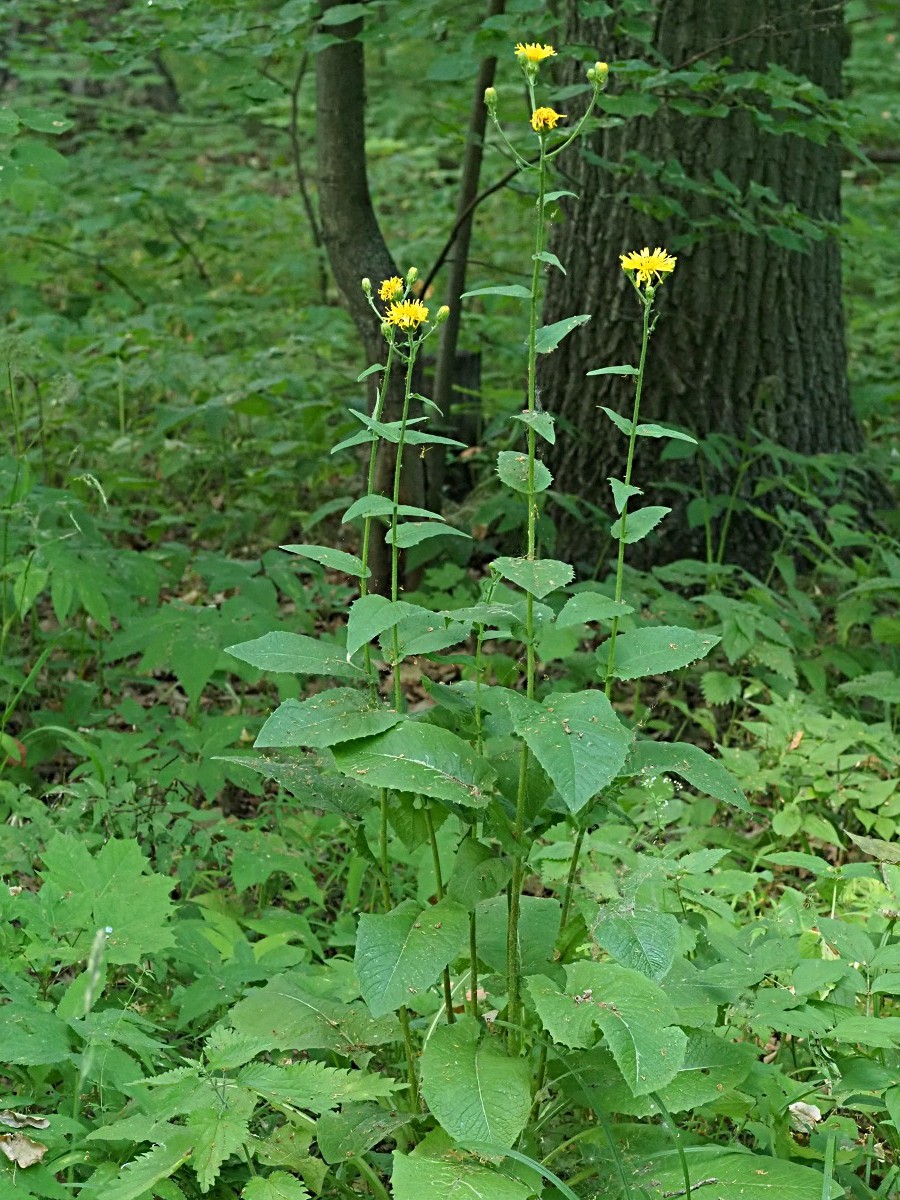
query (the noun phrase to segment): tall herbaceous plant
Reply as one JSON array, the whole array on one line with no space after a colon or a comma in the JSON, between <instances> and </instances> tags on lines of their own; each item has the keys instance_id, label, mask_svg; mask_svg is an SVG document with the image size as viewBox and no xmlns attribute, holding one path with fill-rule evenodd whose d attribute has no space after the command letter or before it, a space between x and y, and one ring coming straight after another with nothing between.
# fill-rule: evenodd
<instances>
[{"instance_id":1,"label":"tall herbaceous plant","mask_svg":"<svg viewBox=\"0 0 900 1200\"><path fill-rule=\"evenodd\" d=\"M601 367L590 374L618 374L630 415L604 410L626 443L622 478L610 478L617 554L612 588L575 583L571 565L541 555L538 534L542 498L553 481L538 448L556 440L551 395L537 403L536 363L590 315L538 325L543 276L566 267L545 247L548 208L567 192L553 189L554 162L578 137L608 79L605 62L587 70L588 106L573 125L539 96L542 64L557 54L551 46L520 42L514 49L530 100L531 118L509 136L501 123L497 92L484 96L494 127L535 194L530 284L479 288L466 295L523 300L527 323L525 404L514 417L522 448L499 453L497 469L502 484L524 498L527 513L521 555L492 561L478 604L441 612L402 599L401 553L429 538L467 537L437 513L400 502L404 456L450 440L427 432L430 401L413 391L417 356L448 310L433 312L417 293L417 273L361 284L384 335L385 359L363 373L380 377L372 415L350 410L362 428L335 450L367 446L367 491L342 516L358 532L359 556L316 545L289 545L283 549L359 579L359 594L339 635L316 638L280 631L231 648L232 655L265 670L320 678L313 695L280 704L255 743L268 754L263 769L279 780L303 773L310 805L344 817L374 881L358 920L354 959L357 999L329 961L289 985L300 1011L306 995L328 996L328 1036L302 1047L380 1078L382 1105L320 1117L319 1147L340 1143L377 1195L386 1195L384 1141L395 1141L390 1183L396 1200L417 1200L457 1189L492 1200L525 1200L550 1183L568 1197L575 1194L546 1164L552 1117L578 1109L594 1112L591 1129L606 1128L602 1096L586 1073L590 1050L616 1093L653 1099L683 1071L688 1038L659 964L599 951L576 888L584 835L620 811L616 795L634 777L671 771L720 800L743 805L743 797L723 767L694 746L651 743L617 713L610 701L616 682L673 670L705 655L718 640L683 628L645 624L624 594L626 548L652 531L669 510L642 506L632 473L637 438L693 438L638 418L661 287L677 263L664 249L593 248L625 273L643 318L639 363ZM575 626L596 650L596 681L580 691L538 676L540 638ZM549 830L567 837L568 863L558 895L533 895L527 885L529 856ZM391 568L388 594L369 592L369 554L376 536L390 545ZM644 918L639 938L672 961L674 917ZM491 673L486 639L514 646L520 676L501 685ZM400 420L384 421L382 400L396 371L406 380ZM396 462L390 495L375 491L377 458L385 452ZM454 682L434 682L426 667L437 661L456 669ZM411 684L420 700L410 712Z\"/></svg>"}]
</instances>

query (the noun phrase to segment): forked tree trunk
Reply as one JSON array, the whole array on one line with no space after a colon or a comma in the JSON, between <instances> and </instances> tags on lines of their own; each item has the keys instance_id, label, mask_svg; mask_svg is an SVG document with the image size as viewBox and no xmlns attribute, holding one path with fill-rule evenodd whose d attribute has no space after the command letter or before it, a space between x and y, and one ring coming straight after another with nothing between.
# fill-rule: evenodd
<instances>
[{"instance_id":1,"label":"forked tree trunk","mask_svg":"<svg viewBox=\"0 0 900 1200\"><path fill-rule=\"evenodd\" d=\"M575 176L565 184L581 197L554 231L551 246L569 272L550 271L544 315L546 323L577 313L593 313L593 320L570 336L544 363L544 402L571 430L560 434L552 464L558 489L580 495L610 510L607 476L623 474L624 442L597 406L629 412L633 393L626 376L585 377L587 370L604 365L637 362L641 310L617 259L622 251L660 245L678 254L678 266L660 291L661 318L653 336L641 417L680 424L699 435L715 430L742 438L751 427L799 453L857 451L862 439L849 399L841 297L840 249L834 237L811 243L808 255L783 248L764 237L718 228L704 234L700 225L723 210L698 192L654 183L638 174L616 175L599 160L616 165L630 149L656 161L677 160L688 177L707 181L719 170L745 195L752 184L763 185L806 215L836 222L840 216L840 149L833 141L824 146L794 135L767 136L748 112L734 108L725 119L684 116L666 105L656 114L597 132L582 155L572 154L564 164ZM655 0L653 44L673 66L729 55L735 71L761 69L774 62L838 95L847 43L841 5L829 0ZM635 482L646 491L641 502L666 503L676 509L665 522L655 559L702 553L699 534L687 532L683 499L658 485L675 480L696 486L697 465L658 462L663 442L639 438ZM642 54L642 47L608 37L613 23L580 17L578 0L569 0L565 41L596 47L598 57L611 60ZM557 551L575 560L595 561L606 531L557 511L560 532ZM688 210L689 220L657 219L635 209L634 195L672 195ZM760 531L743 524L737 537L751 566L765 554ZM732 480L720 479L714 486L727 490Z\"/></svg>"}]
</instances>

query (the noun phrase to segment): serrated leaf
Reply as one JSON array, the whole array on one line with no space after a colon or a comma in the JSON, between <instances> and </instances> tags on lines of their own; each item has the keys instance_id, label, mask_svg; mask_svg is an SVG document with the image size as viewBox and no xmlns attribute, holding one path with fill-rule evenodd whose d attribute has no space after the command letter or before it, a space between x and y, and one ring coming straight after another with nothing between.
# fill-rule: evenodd
<instances>
[{"instance_id":1,"label":"serrated leaf","mask_svg":"<svg viewBox=\"0 0 900 1200\"><path fill-rule=\"evenodd\" d=\"M627 769L643 776L665 773L676 773L699 791L746 812L750 811L746 798L734 777L721 761L704 752L701 748L690 743L665 743L648 740L640 740L635 743Z\"/></svg>"},{"instance_id":2,"label":"serrated leaf","mask_svg":"<svg viewBox=\"0 0 900 1200\"><path fill-rule=\"evenodd\" d=\"M578 624L603 621L611 621L617 616L621 618L633 612L633 607L623 602L618 602L602 593L594 592L579 592L568 600L556 618L556 627L563 628Z\"/></svg>"},{"instance_id":3,"label":"serrated leaf","mask_svg":"<svg viewBox=\"0 0 900 1200\"><path fill-rule=\"evenodd\" d=\"M433 615L430 610L402 601L392 601L382 595L372 594L360 597L351 604L347 626L347 655L353 655L363 646L408 618L419 615Z\"/></svg>"},{"instance_id":4,"label":"serrated leaf","mask_svg":"<svg viewBox=\"0 0 900 1200\"><path fill-rule=\"evenodd\" d=\"M394 1154L394 1167L391 1181L394 1200L424 1200L439 1197L443 1200L527 1200L535 1194L531 1187L470 1160L460 1160L457 1155L451 1160L435 1160L417 1155L408 1157L397 1150Z\"/></svg>"},{"instance_id":5,"label":"serrated leaf","mask_svg":"<svg viewBox=\"0 0 900 1200\"><path fill-rule=\"evenodd\" d=\"M479 1022L467 1014L452 1024L437 1027L426 1043L421 1060L422 1091L431 1112L445 1131L456 1141L490 1141L505 1148L513 1145L527 1122L531 1106L530 1068L526 1060L510 1058L498 1040L490 1036L482 1037Z\"/></svg>"},{"instance_id":6,"label":"serrated leaf","mask_svg":"<svg viewBox=\"0 0 900 1200\"><path fill-rule=\"evenodd\" d=\"M509 692L509 706L515 732L521 737L552 780L564 802L572 813L577 813L621 771L631 748L632 736L616 715L607 697L600 690L550 695L541 704L513 692Z\"/></svg>"},{"instance_id":7,"label":"serrated leaf","mask_svg":"<svg viewBox=\"0 0 900 1200\"><path fill-rule=\"evenodd\" d=\"M613 493L614 502L617 513L621 513L629 499L633 496L643 494L642 490L613 477L607 477ZM612 536L619 536L615 534Z\"/></svg>"},{"instance_id":8,"label":"serrated leaf","mask_svg":"<svg viewBox=\"0 0 900 1200\"><path fill-rule=\"evenodd\" d=\"M226 647L225 652L261 670L277 673L303 674L350 678L364 678L364 673L360 668L348 662L341 648L333 644L303 635L286 632L271 632L253 640Z\"/></svg>"},{"instance_id":9,"label":"serrated leaf","mask_svg":"<svg viewBox=\"0 0 900 1200\"><path fill-rule=\"evenodd\" d=\"M257 1176L249 1181L244 1187L241 1193L242 1200L312 1200L309 1192L300 1180L284 1171L276 1171L264 1178Z\"/></svg>"},{"instance_id":10,"label":"serrated leaf","mask_svg":"<svg viewBox=\"0 0 900 1200\"><path fill-rule=\"evenodd\" d=\"M491 568L499 572L502 577L511 581L538 599L542 599L559 588L570 582L574 576L574 570L569 564L553 559L533 560L522 558L501 557L493 561Z\"/></svg>"},{"instance_id":11,"label":"serrated leaf","mask_svg":"<svg viewBox=\"0 0 900 1200\"><path fill-rule=\"evenodd\" d=\"M616 641L613 675L621 679L631 679L670 672L679 669L704 656L721 640L718 636L698 633L689 629L673 626L654 626L621 633ZM601 655L606 647L601 647Z\"/></svg>"},{"instance_id":12,"label":"serrated leaf","mask_svg":"<svg viewBox=\"0 0 900 1200\"><path fill-rule=\"evenodd\" d=\"M343 524L360 517L369 517L392 516L394 509L392 501L386 497L375 495L368 495L357 500L345 511L341 519ZM397 516L405 516L418 517L440 521L444 520L441 514L422 508L402 504L397 506Z\"/></svg>"},{"instance_id":13,"label":"serrated leaf","mask_svg":"<svg viewBox=\"0 0 900 1200\"><path fill-rule=\"evenodd\" d=\"M318 563L326 567L357 577L363 577L363 564L358 557L336 549L322 546L307 544L289 544L279 547L284 551ZM367 579L371 573L367 567L365 573Z\"/></svg>"},{"instance_id":14,"label":"serrated leaf","mask_svg":"<svg viewBox=\"0 0 900 1200\"><path fill-rule=\"evenodd\" d=\"M679 1071L683 1063L687 1040L683 1031L676 1027L677 1013L660 986L638 972L612 963L580 962L565 967L567 979L565 993L543 976L530 977L528 983L539 1015L546 1029L555 1040L573 1048L588 1048L595 1040L595 1027L599 1029L633 1095L644 1095L666 1086Z\"/></svg>"},{"instance_id":15,"label":"serrated leaf","mask_svg":"<svg viewBox=\"0 0 900 1200\"><path fill-rule=\"evenodd\" d=\"M652 910L638 910L626 916L615 916L603 919L596 926L594 935L598 943L621 965L638 971L649 978L659 982L667 975L673 964L679 941L679 923L673 915Z\"/></svg>"},{"instance_id":16,"label":"serrated leaf","mask_svg":"<svg viewBox=\"0 0 900 1200\"><path fill-rule=\"evenodd\" d=\"M515 414L512 419L519 421L534 430L536 434L551 444L555 444L555 423L552 414L543 410L531 412L523 412Z\"/></svg>"},{"instance_id":17,"label":"serrated leaf","mask_svg":"<svg viewBox=\"0 0 900 1200\"><path fill-rule=\"evenodd\" d=\"M505 485L520 493L529 494L529 463L527 454L513 451L501 451L498 455L497 471L500 479ZM553 478L550 472L542 462L535 460L534 467L534 492L538 493L550 487Z\"/></svg>"},{"instance_id":18,"label":"serrated leaf","mask_svg":"<svg viewBox=\"0 0 900 1200\"><path fill-rule=\"evenodd\" d=\"M220 1024L212 1029L204 1045L204 1060L211 1070L230 1070L243 1065L260 1054L277 1047L278 1043L273 1041L270 1037L247 1036Z\"/></svg>"},{"instance_id":19,"label":"serrated leaf","mask_svg":"<svg viewBox=\"0 0 900 1200\"><path fill-rule=\"evenodd\" d=\"M420 722L407 720L377 737L344 743L334 748L334 758L339 771L372 787L385 787L472 807L486 805L495 779L495 774L488 761L476 753L470 744L448 730Z\"/></svg>"},{"instance_id":20,"label":"serrated leaf","mask_svg":"<svg viewBox=\"0 0 900 1200\"><path fill-rule=\"evenodd\" d=\"M352 739L374 735L385 731L403 719L402 715L372 699L369 694L352 688L331 688L326 691L299 701L292 699L285 700L266 721L254 744L256 748L280 748L302 746L324 748Z\"/></svg>"},{"instance_id":21,"label":"serrated leaf","mask_svg":"<svg viewBox=\"0 0 900 1200\"><path fill-rule=\"evenodd\" d=\"M156 1183L171 1176L193 1154L195 1135L189 1130L170 1127L164 1142L123 1166L113 1181L104 1183L102 1200L137 1200L145 1195ZM89 1193L90 1187L84 1190Z\"/></svg>"},{"instance_id":22,"label":"serrated leaf","mask_svg":"<svg viewBox=\"0 0 900 1200\"><path fill-rule=\"evenodd\" d=\"M636 376L639 372L638 368L630 365L614 365L591 370L585 374L588 376L619 375ZM604 409L605 413L611 410Z\"/></svg>"},{"instance_id":23,"label":"serrated leaf","mask_svg":"<svg viewBox=\"0 0 900 1200\"><path fill-rule=\"evenodd\" d=\"M405 549L419 544L428 539L441 536L452 536L470 539L471 535L444 522L428 521L408 522L397 525L396 529L390 528L385 532L385 542L389 545L395 544L400 548Z\"/></svg>"},{"instance_id":24,"label":"serrated leaf","mask_svg":"<svg viewBox=\"0 0 900 1200\"><path fill-rule=\"evenodd\" d=\"M390 662L399 661L408 656L431 654L458 644L466 639L471 631L472 622L451 620L449 614L437 614L425 609L423 615L412 617L399 623L397 628L396 643L385 634L379 639L384 655Z\"/></svg>"},{"instance_id":25,"label":"serrated leaf","mask_svg":"<svg viewBox=\"0 0 900 1200\"><path fill-rule=\"evenodd\" d=\"M701 690L706 703L711 706L720 706L736 702L741 696L741 683L738 677L729 675L721 671L711 670L704 672L700 679Z\"/></svg>"},{"instance_id":26,"label":"serrated leaf","mask_svg":"<svg viewBox=\"0 0 900 1200\"><path fill-rule=\"evenodd\" d=\"M344 1102L367 1101L390 1097L398 1085L390 1078L369 1072L330 1067L318 1061L303 1061L281 1066L270 1063L251 1063L240 1070L236 1078L237 1083L276 1105L284 1105L318 1114L338 1107Z\"/></svg>"},{"instance_id":27,"label":"serrated leaf","mask_svg":"<svg viewBox=\"0 0 900 1200\"><path fill-rule=\"evenodd\" d=\"M645 506L644 508L628 511L625 516L620 516L610 529L611 536L616 539L620 538L624 523L625 533L624 539L625 544L634 544L648 535L672 509L665 506Z\"/></svg>"},{"instance_id":28,"label":"serrated leaf","mask_svg":"<svg viewBox=\"0 0 900 1200\"><path fill-rule=\"evenodd\" d=\"M223 1164L231 1155L236 1154L250 1138L248 1122L224 1106L217 1110L207 1110L190 1114L188 1126L194 1140L194 1150L191 1156L191 1167L195 1171L202 1192L207 1192L218 1177Z\"/></svg>"},{"instance_id":29,"label":"serrated leaf","mask_svg":"<svg viewBox=\"0 0 900 1200\"><path fill-rule=\"evenodd\" d=\"M435 983L443 969L460 953L468 937L469 922L466 909L449 899L421 910L416 901L408 900L387 914L361 914L354 959L361 993L374 1017L379 1017L395 1011Z\"/></svg>"},{"instance_id":30,"label":"serrated leaf","mask_svg":"<svg viewBox=\"0 0 900 1200\"><path fill-rule=\"evenodd\" d=\"M537 353L545 354L554 351L562 340L575 329L584 324L591 319L591 314L583 314L564 319L538 329L535 334L535 348Z\"/></svg>"},{"instance_id":31,"label":"serrated leaf","mask_svg":"<svg viewBox=\"0 0 900 1200\"><path fill-rule=\"evenodd\" d=\"M500 858L487 846L468 836L460 845L446 889L448 897L464 905L470 912L481 901L498 895L510 878L511 866L505 858Z\"/></svg>"},{"instance_id":32,"label":"serrated leaf","mask_svg":"<svg viewBox=\"0 0 900 1200\"><path fill-rule=\"evenodd\" d=\"M319 1151L326 1163L335 1164L360 1156L381 1142L392 1137L395 1131L415 1120L414 1114L407 1112L388 1111L370 1104L358 1105L345 1105L340 1113L328 1112L321 1114L316 1125L316 1140Z\"/></svg>"},{"instance_id":33,"label":"serrated leaf","mask_svg":"<svg viewBox=\"0 0 900 1200\"><path fill-rule=\"evenodd\" d=\"M523 285L504 285L500 286L492 286L475 289L461 294L460 299L482 296L499 296L531 300L531 290Z\"/></svg>"}]
</instances>

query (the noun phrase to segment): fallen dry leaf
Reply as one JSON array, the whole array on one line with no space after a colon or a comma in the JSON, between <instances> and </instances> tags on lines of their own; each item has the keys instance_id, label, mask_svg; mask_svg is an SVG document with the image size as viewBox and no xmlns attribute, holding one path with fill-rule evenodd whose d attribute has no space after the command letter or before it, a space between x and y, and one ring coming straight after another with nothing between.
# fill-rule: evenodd
<instances>
[{"instance_id":1,"label":"fallen dry leaf","mask_svg":"<svg viewBox=\"0 0 900 1200\"><path fill-rule=\"evenodd\" d=\"M20 1168L25 1169L38 1163L42 1160L47 1151L46 1146L20 1133L0 1134L0 1150L9 1160Z\"/></svg>"}]
</instances>

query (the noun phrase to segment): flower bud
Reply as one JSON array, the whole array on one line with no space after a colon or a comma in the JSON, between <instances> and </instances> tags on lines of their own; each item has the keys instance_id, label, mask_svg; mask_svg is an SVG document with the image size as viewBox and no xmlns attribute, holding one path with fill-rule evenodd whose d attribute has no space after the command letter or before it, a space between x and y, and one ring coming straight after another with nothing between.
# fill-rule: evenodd
<instances>
[{"instance_id":1,"label":"flower bud","mask_svg":"<svg viewBox=\"0 0 900 1200\"><path fill-rule=\"evenodd\" d=\"M410 267L406 275L406 282L407 286L411 286L418 279L418 270L414 267Z\"/></svg>"},{"instance_id":2,"label":"flower bud","mask_svg":"<svg viewBox=\"0 0 900 1200\"><path fill-rule=\"evenodd\" d=\"M440 324L447 320L450 314L450 309L448 305L443 305L438 310L435 319L435 324Z\"/></svg>"},{"instance_id":3,"label":"flower bud","mask_svg":"<svg viewBox=\"0 0 900 1200\"><path fill-rule=\"evenodd\" d=\"M361 288L366 297L371 298L372 294L372 287L370 279L368 277L364 277L361 282Z\"/></svg>"},{"instance_id":4,"label":"flower bud","mask_svg":"<svg viewBox=\"0 0 900 1200\"><path fill-rule=\"evenodd\" d=\"M382 334L388 342L393 341L394 332L392 324L385 320L381 325L381 330Z\"/></svg>"},{"instance_id":5,"label":"flower bud","mask_svg":"<svg viewBox=\"0 0 900 1200\"><path fill-rule=\"evenodd\" d=\"M498 93L494 87L489 87L485 90L484 97L484 102L489 112L493 113L497 107Z\"/></svg>"},{"instance_id":6,"label":"flower bud","mask_svg":"<svg viewBox=\"0 0 900 1200\"><path fill-rule=\"evenodd\" d=\"M588 70L587 75L589 81L598 92L606 87L609 71L608 63L604 62L598 61Z\"/></svg>"}]
</instances>

